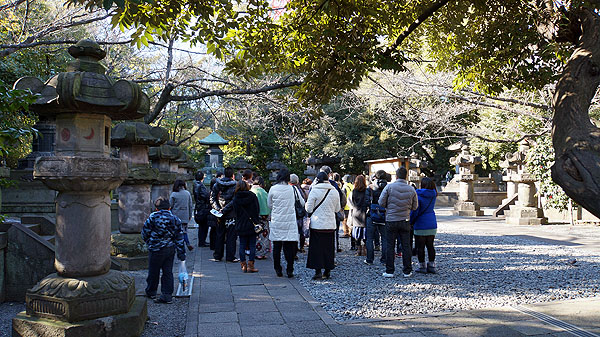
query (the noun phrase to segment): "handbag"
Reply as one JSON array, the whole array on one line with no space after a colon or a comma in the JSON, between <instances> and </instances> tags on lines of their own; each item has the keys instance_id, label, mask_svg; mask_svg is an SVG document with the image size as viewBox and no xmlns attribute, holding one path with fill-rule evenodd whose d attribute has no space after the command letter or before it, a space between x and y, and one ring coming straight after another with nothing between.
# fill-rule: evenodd
<instances>
[{"instance_id":1,"label":"handbag","mask_svg":"<svg viewBox=\"0 0 600 337\"><path fill-rule=\"evenodd\" d=\"M427 210L431 204L435 199L434 197L433 199L431 199L428 205L424 208L423 207L423 211L418 214L417 216L410 220L410 225L413 226L416 222L417 219L423 214L424 214L425 210ZM436 196L437 198L437 195Z\"/></svg>"},{"instance_id":2,"label":"handbag","mask_svg":"<svg viewBox=\"0 0 600 337\"><path fill-rule=\"evenodd\" d=\"M257 234L261 233L264 229L264 228L263 224L259 221L258 223L254 222L254 220L248 214L244 208L240 208L246 215L249 219L251 223L252 223L254 228L254 232Z\"/></svg>"},{"instance_id":3,"label":"handbag","mask_svg":"<svg viewBox=\"0 0 600 337\"><path fill-rule=\"evenodd\" d=\"M309 217L313 216L312 215L325 200L327 197L327 196L331 190L327 190L326 194L325 195L321 201L317 204L313 210L313 212L307 213L308 218Z\"/></svg>"},{"instance_id":4,"label":"handbag","mask_svg":"<svg viewBox=\"0 0 600 337\"><path fill-rule=\"evenodd\" d=\"M304 207L300 202L294 186L292 186L295 200L295 204L294 205L295 209L296 219L300 219L304 218L307 214L307 213Z\"/></svg>"}]
</instances>

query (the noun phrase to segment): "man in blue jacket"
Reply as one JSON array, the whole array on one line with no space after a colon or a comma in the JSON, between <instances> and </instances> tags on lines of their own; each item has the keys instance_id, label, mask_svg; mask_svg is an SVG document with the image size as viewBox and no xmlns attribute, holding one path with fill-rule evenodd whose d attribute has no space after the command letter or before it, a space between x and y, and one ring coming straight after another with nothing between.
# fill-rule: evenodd
<instances>
[{"instance_id":1,"label":"man in blue jacket","mask_svg":"<svg viewBox=\"0 0 600 337\"><path fill-rule=\"evenodd\" d=\"M412 276L412 249L410 243L410 211L418 208L418 198L415 189L406 183L407 171L405 167L400 167L396 172L397 179L394 183L386 185L381 194L379 200L379 205L386 208L385 224L386 230L386 270L383 274L384 277L393 277L395 269L394 261L395 257L394 251L396 244L396 238L400 236L402 249L403 271L404 278Z\"/></svg>"},{"instance_id":2,"label":"man in blue jacket","mask_svg":"<svg viewBox=\"0 0 600 337\"><path fill-rule=\"evenodd\" d=\"M149 255L149 261L147 282L147 286L145 290L147 297L154 299L156 303L172 303L172 294L174 290L173 269L174 256L176 251L179 260L184 261L186 258L181 220L171 213L169 201L161 197L155 201L156 211L150 214L149 218L145 222L141 234L148 247ZM156 300L156 295L161 271L162 271L161 286L161 296Z\"/></svg>"}]
</instances>

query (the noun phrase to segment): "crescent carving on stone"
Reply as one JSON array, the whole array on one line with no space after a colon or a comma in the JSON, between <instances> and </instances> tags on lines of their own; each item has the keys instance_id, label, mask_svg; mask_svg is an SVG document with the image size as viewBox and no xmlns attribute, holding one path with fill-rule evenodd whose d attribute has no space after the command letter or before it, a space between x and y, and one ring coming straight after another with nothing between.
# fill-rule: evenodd
<instances>
[{"instance_id":1,"label":"crescent carving on stone","mask_svg":"<svg viewBox=\"0 0 600 337\"><path fill-rule=\"evenodd\" d=\"M92 128L91 127L91 131L89 135L84 137L85 139L89 140L93 138L94 136L94 129Z\"/></svg>"}]
</instances>

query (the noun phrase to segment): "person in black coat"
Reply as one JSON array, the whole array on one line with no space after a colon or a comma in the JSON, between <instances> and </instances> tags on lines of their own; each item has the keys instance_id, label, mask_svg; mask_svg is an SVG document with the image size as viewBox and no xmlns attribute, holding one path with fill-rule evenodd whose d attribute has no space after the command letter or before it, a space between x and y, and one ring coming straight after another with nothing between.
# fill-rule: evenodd
<instances>
[{"instance_id":1,"label":"person in black coat","mask_svg":"<svg viewBox=\"0 0 600 337\"><path fill-rule=\"evenodd\" d=\"M210 202L210 194L203 182L204 178L204 174L202 171L198 171L195 176L194 187L194 191L193 189L195 203L194 212L194 221L199 225L198 236L198 247L206 247L207 245L206 240L209 228L208 219L211 207Z\"/></svg>"},{"instance_id":2,"label":"person in black coat","mask_svg":"<svg viewBox=\"0 0 600 337\"><path fill-rule=\"evenodd\" d=\"M225 255L227 262L238 262L239 260L235 258L236 239L237 235L233 227L227 228L226 223L230 222L234 217L233 211L226 211L218 220L216 226L216 242L213 257L213 261L221 261L223 257L225 248L225 244L227 245ZM212 188L210 199L212 208L220 212L228 203L232 201L234 195L236 183L233 179L234 175L234 170L229 167L224 170L224 178L217 178L215 183Z\"/></svg>"},{"instance_id":3,"label":"person in black coat","mask_svg":"<svg viewBox=\"0 0 600 337\"><path fill-rule=\"evenodd\" d=\"M242 271L253 273L258 271L254 266L255 261L256 243L256 234L254 224L259 224L259 204L258 199L254 193L250 191L250 186L243 180L237 182L233 199L222 211L227 212L232 211L235 218L235 228L240 240L239 251L239 255ZM246 255L248 255L248 262L246 262ZM249 250L249 254L245 253Z\"/></svg>"}]
</instances>

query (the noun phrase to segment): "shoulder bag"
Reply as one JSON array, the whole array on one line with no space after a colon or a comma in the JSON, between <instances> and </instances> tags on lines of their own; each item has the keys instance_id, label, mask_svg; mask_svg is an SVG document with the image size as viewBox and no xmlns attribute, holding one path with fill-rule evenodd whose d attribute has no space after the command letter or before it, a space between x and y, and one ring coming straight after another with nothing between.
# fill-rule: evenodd
<instances>
[{"instance_id":1,"label":"shoulder bag","mask_svg":"<svg viewBox=\"0 0 600 337\"><path fill-rule=\"evenodd\" d=\"M295 208L296 219L303 219L307 214L305 209L300 202L298 195L296 192L296 187L292 186L295 200L294 206Z\"/></svg>"},{"instance_id":2,"label":"shoulder bag","mask_svg":"<svg viewBox=\"0 0 600 337\"><path fill-rule=\"evenodd\" d=\"M331 190L327 190L326 194L325 195L321 201L316 205L312 212L308 213L307 214L308 217L311 217L312 215L325 200L326 199L328 195Z\"/></svg>"}]
</instances>

